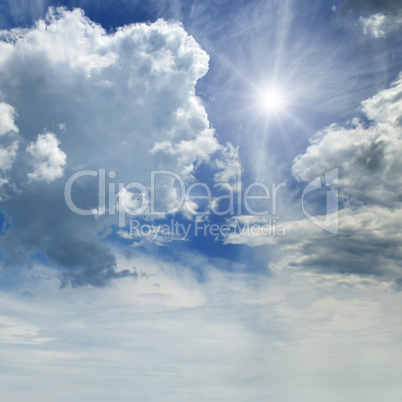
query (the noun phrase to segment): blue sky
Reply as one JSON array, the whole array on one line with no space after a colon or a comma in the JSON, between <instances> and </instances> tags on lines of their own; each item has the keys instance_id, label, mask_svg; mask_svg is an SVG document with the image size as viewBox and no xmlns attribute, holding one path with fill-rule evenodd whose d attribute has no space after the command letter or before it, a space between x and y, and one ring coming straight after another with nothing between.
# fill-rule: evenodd
<instances>
[{"instance_id":1,"label":"blue sky","mask_svg":"<svg viewBox=\"0 0 402 402\"><path fill-rule=\"evenodd\" d=\"M7 401L33 400L202 401L396 401L400 399L401 305L401 150L402 101L401 50L402 9L399 1L240 1L129 0L95 1L0 0L0 304L0 396Z\"/></svg>"}]
</instances>

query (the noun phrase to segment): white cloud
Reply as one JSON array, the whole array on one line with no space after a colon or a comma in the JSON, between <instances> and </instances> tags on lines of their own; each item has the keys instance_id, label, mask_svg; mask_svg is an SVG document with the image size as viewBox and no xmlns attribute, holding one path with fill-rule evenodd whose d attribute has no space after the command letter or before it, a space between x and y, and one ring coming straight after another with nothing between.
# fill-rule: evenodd
<instances>
[{"instance_id":1,"label":"white cloud","mask_svg":"<svg viewBox=\"0 0 402 402\"><path fill-rule=\"evenodd\" d=\"M196 96L194 88L196 83L208 70L208 56L180 25L159 20L153 24L136 24L122 27L114 34L106 34L103 28L87 19L81 10L70 12L60 8L49 12L45 21L39 21L36 26L13 44L4 43L0 50L2 57L0 64L3 80L0 80L6 97L13 98L18 94L28 95L39 85L42 94L36 102L42 111L37 111L39 119L21 103L23 98L14 99L22 122L36 126L39 132L52 124L55 118L66 127L63 145L71 161L70 170L77 167L96 166L114 169L126 183L136 180L144 183L149 180L149 171L159 168L174 171L185 180L191 179L195 168L202 162L207 162L218 148L218 143L210 126L204 107ZM52 104L63 104L63 108L55 110ZM5 81L11 78L16 84L12 87ZM81 141L86 146L77 146ZM176 200L165 200L168 204Z\"/></svg>"},{"instance_id":2,"label":"white cloud","mask_svg":"<svg viewBox=\"0 0 402 402\"><path fill-rule=\"evenodd\" d=\"M220 152L224 156L216 161L216 165L218 172L214 176L214 180L217 184L221 184L226 183L231 185L235 191L241 191L241 178L238 176L241 176L242 168L239 156L238 148L235 148L232 144L228 143L225 147L221 147Z\"/></svg>"},{"instance_id":3,"label":"white cloud","mask_svg":"<svg viewBox=\"0 0 402 402\"><path fill-rule=\"evenodd\" d=\"M99 239L97 232L117 223L117 216L100 215L108 209L99 209L97 181L87 177L76 181L73 190L73 200L76 205L94 212L91 225L68 210L64 204L64 183L56 178L86 169L97 171L102 168L116 173L115 178L107 181L116 183L115 193L119 193L118 183L139 182L149 189L151 172L157 170L174 171L187 183L193 182L200 163L209 163L220 147L201 100L196 95L195 87L198 80L207 73L209 57L179 23L162 21L128 25L108 34L100 25L90 21L79 8L71 12L62 8L50 9L46 17L28 30L2 32L0 46L0 85L4 102L14 107L18 114L20 149L27 149L27 154L17 153L18 163L14 163L10 178L19 189L3 208L15 224L1 240L8 251L10 260L21 264L21 253L16 251L41 244L52 262L71 268L86 267L88 276L102 275L111 279L115 263L114 256ZM176 205L179 197L174 179L160 176L155 184L158 193L155 200L155 209L159 211L167 210ZM31 231L26 230L25 205L29 205L30 213L38 219ZM52 182L46 190L41 186L41 181ZM126 200L132 207L134 200L129 193ZM22 230L25 234L23 241L20 235ZM47 133L38 137L36 133Z\"/></svg>"},{"instance_id":4,"label":"white cloud","mask_svg":"<svg viewBox=\"0 0 402 402\"><path fill-rule=\"evenodd\" d=\"M339 214L328 216L319 216L319 219L339 219L339 229L336 235L327 233L305 218L292 220L282 220L275 216L278 225L283 224L286 228L286 236L254 234L248 231L242 234L238 231L233 233L226 238L226 243L247 244L252 246L275 245L276 249L271 248L278 268L286 270L305 270L323 273L352 273L363 276L371 275L401 284L401 266L402 254L401 239L399 228L402 223L401 205L402 201L402 179L400 174L402 167L400 156L402 152L402 139L400 135L402 110L402 81L400 77L391 87L362 102L362 109L368 120L367 124L356 118L346 125L334 124L322 130L310 140L311 144L304 153L295 158L293 162L292 171L296 179L301 182L310 182L335 168L339 169L339 192L341 201ZM267 222L257 217L256 224L263 225ZM305 200L305 207L309 208L316 205ZM243 215L242 220L251 218Z\"/></svg>"},{"instance_id":5,"label":"white cloud","mask_svg":"<svg viewBox=\"0 0 402 402\"><path fill-rule=\"evenodd\" d=\"M16 157L18 148L19 147L18 142L19 141L14 141L12 144L5 148L1 147L0 148L0 169L4 171L10 170L13 163Z\"/></svg>"},{"instance_id":6,"label":"white cloud","mask_svg":"<svg viewBox=\"0 0 402 402\"><path fill-rule=\"evenodd\" d=\"M49 182L61 177L63 174L63 168L65 165L67 156L59 147L60 142L53 133L46 133L38 136L36 142L31 144L27 147L27 151L32 158L32 164L34 168L33 172L28 174L28 177L32 180L43 180Z\"/></svg>"},{"instance_id":7,"label":"white cloud","mask_svg":"<svg viewBox=\"0 0 402 402\"><path fill-rule=\"evenodd\" d=\"M8 30L4 29L0 29L0 40L4 42L10 43L14 43L19 39L23 37L29 30L28 29L20 28L15 28Z\"/></svg>"},{"instance_id":8,"label":"white cloud","mask_svg":"<svg viewBox=\"0 0 402 402\"><path fill-rule=\"evenodd\" d=\"M368 119L375 123L382 123L390 125L392 127L397 128L402 125L402 73L395 82L391 84L391 87L380 92L374 96L362 102L362 108Z\"/></svg>"},{"instance_id":9,"label":"white cloud","mask_svg":"<svg viewBox=\"0 0 402 402\"><path fill-rule=\"evenodd\" d=\"M355 118L347 127L335 123L321 131L311 140L311 144L304 154L298 156L294 161L292 171L295 177L300 181L310 181L336 167L339 167L339 185L342 195L349 198L352 203L373 203L379 205L397 206L401 201L401 195L399 190L402 186L402 179L399 172L402 168L402 163L399 156L402 151L402 141L400 134L402 119L402 80L398 79L390 88L382 91L373 97L362 102L362 108L370 122L366 124Z\"/></svg>"},{"instance_id":10,"label":"white cloud","mask_svg":"<svg viewBox=\"0 0 402 402\"><path fill-rule=\"evenodd\" d=\"M0 201L4 201L8 197L7 190L8 189L13 186L10 177L10 171L17 156L17 152L19 147L19 141L11 138L15 137L19 130L15 123L17 115L15 108L8 104L0 101L0 135L1 139L0 152L0 168L1 172L0 183Z\"/></svg>"},{"instance_id":11,"label":"white cloud","mask_svg":"<svg viewBox=\"0 0 402 402\"><path fill-rule=\"evenodd\" d=\"M3 102L0 102L0 136L2 136L9 133L18 133L18 129L15 123L16 112L14 108L10 105Z\"/></svg>"},{"instance_id":12,"label":"white cloud","mask_svg":"<svg viewBox=\"0 0 402 402\"><path fill-rule=\"evenodd\" d=\"M136 269L139 277L116 281L112 287L99 288L58 289L52 278L54 271L35 265L16 290L0 291L2 311L0 335L4 348L0 365L6 382L2 387L2 396L13 401L29 391L33 400L49 401L59 398L62 389L65 401L76 397L101 400L157 400L176 401L182 399L228 401L266 401L268 396L279 402L323 400L334 402L347 399L352 394L355 401L378 400L398 400L400 393L400 368L401 294L388 282L361 278L357 275L319 274L298 271L282 273L274 277L247 272L247 267L240 266L230 272L218 269L222 261L210 262L197 255L183 255L183 261L170 263L149 256L118 253L118 270ZM200 267L204 279L201 283L188 265L189 260L192 266ZM37 388L45 381L47 385L45 390Z\"/></svg>"},{"instance_id":13,"label":"white cloud","mask_svg":"<svg viewBox=\"0 0 402 402\"><path fill-rule=\"evenodd\" d=\"M399 15L386 15L378 13L372 15L369 17L359 17L359 23L362 27L364 34L369 34L375 38L384 38L389 32L398 30L402 25L402 17Z\"/></svg>"}]
</instances>

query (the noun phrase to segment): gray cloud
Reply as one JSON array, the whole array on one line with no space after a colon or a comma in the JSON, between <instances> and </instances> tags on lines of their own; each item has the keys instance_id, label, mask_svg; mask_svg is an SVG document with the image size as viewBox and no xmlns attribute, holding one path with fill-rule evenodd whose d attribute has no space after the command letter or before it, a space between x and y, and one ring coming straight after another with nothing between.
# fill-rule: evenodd
<instances>
[{"instance_id":1,"label":"gray cloud","mask_svg":"<svg viewBox=\"0 0 402 402\"><path fill-rule=\"evenodd\" d=\"M401 211L402 195L401 163L402 141L400 134L400 117L402 113L402 81L400 77L389 88L362 102L362 110L365 115L365 123L356 118L346 124L333 124L317 133L310 141L310 145L305 152L293 160L292 173L298 181L308 183L337 167L339 174L339 191L341 202L339 214L339 230L337 234L329 234L316 226L306 218L292 221L281 221L286 227L286 237L270 237L236 234L228 237L227 243L246 244L254 246L272 244L281 249L277 254L277 263L282 268L329 273L355 274L364 276L373 275L378 278L400 283L402 275L402 251L400 229L402 222L402 215ZM305 205L307 209L319 205L320 201L311 204L307 201ZM320 219L335 219L336 216L326 217L321 215Z\"/></svg>"},{"instance_id":2,"label":"gray cloud","mask_svg":"<svg viewBox=\"0 0 402 402\"><path fill-rule=\"evenodd\" d=\"M391 32L399 30L402 24L402 2L399 0L348 0L340 7L340 15L346 16L347 15L359 16L358 22L361 27L364 34L368 34L377 39L386 37Z\"/></svg>"},{"instance_id":3,"label":"gray cloud","mask_svg":"<svg viewBox=\"0 0 402 402\"><path fill-rule=\"evenodd\" d=\"M292 170L296 178L301 181L310 181L335 167L339 168L339 190L346 207L339 212L339 233L334 236L314 234L314 229L308 221L294 228L296 233L304 232L304 240L296 242L297 257L291 264L295 266L312 267L316 269L379 275L399 280L402 275L401 265L402 251L399 229L402 220L401 207L402 198L400 174L402 167L399 156L402 150L399 119L402 113L402 82L400 77L391 87L362 102L362 109L369 121L366 125L355 118L348 126L332 125L316 135L304 154L298 156L294 161Z\"/></svg>"},{"instance_id":4,"label":"gray cloud","mask_svg":"<svg viewBox=\"0 0 402 402\"><path fill-rule=\"evenodd\" d=\"M196 81L208 71L208 56L180 25L160 20L153 24L128 25L111 35L85 17L80 9L70 12L61 8L49 10L45 21L40 21L29 31L3 31L0 46L1 130L15 131L5 139L19 142L18 152L4 147L10 158L1 187L3 202L1 208L11 226L0 240L7 257L6 265L25 264L38 249L54 264L63 268L64 283L102 285L113 279L130 273L115 273L115 258L98 234L117 222L117 216L76 216L65 206L64 185L71 174L84 169L116 171L116 182L129 183L135 181L148 185L152 169L171 170L181 175L184 180L191 180L197 166L208 160L220 148L203 106L195 94ZM74 202L82 208L96 209L98 195L97 180L81 179L73 187ZM174 183L166 180L160 184L166 196L159 201L167 206L175 201Z\"/></svg>"},{"instance_id":5,"label":"gray cloud","mask_svg":"<svg viewBox=\"0 0 402 402\"><path fill-rule=\"evenodd\" d=\"M402 199L402 194L400 190L402 184L400 174L402 166L399 156L402 151L402 142L399 135L400 129L399 119L402 114L402 81L400 77L390 88L380 92L373 97L362 102L362 109L370 123L366 125L358 119L354 119L349 125L345 126L333 124L317 134L304 154L298 156L294 161L292 171L296 178L301 181L310 181L335 167L339 167L340 185L342 194L354 204L359 203L392 207L398 207Z\"/></svg>"}]
</instances>

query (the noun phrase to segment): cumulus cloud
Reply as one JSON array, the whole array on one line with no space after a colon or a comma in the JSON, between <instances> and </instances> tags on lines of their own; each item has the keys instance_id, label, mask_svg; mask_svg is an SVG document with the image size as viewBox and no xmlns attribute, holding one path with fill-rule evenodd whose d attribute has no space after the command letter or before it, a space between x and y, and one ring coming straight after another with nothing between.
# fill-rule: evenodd
<instances>
[{"instance_id":1,"label":"cumulus cloud","mask_svg":"<svg viewBox=\"0 0 402 402\"><path fill-rule=\"evenodd\" d=\"M15 108L8 104L0 101L0 137L6 137L7 134L10 138L2 138L2 146L0 146L0 169L4 172L10 169L15 159L19 145L19 141L12 139L18 132L18 128L15 123L16 113ZM7 179L2 178L3 182Z\"/></svg>"},{"instance_id":2,"label":"cumulus cloud","mask_svg":"<svg viewBox=\"0 0 402 402\"><path fill-rule=\"evenodd\" d=\"M324 231L305 218L300 220L282 221L286 228L286 236L267 236L257 233L231 233L225 242L239 244L248 244L254 246L272 244L279 246L281 250L277 256L279 267L291 269L304 269L324 272L351 273L362 275L374 275L399 283L402 276L401 266L402 250L399 230L402 220L401 208L402 198L402 183L400 175L402 168L400 157L402 150L401 126L402 106L402 81L400 77L391 87L362 102L362 110L365 115L362 119L355 118L346 125L333 124L317 133L304 153L296 157L293 162L292 173L299 182L309 182L338 167L339 178L338 189L341 201L339 214L316 216L322 220L339 219L339 229L337 234L333 235ZM259 218L256 223L261 225L265 223Z\"/></svg>"},{"instance_id":3,"label":"cumulus cloud","mask_svg":"<svg viewBox=\"0 0 402 402\"><path fill-rule=\"evenodd\" d=\"M311 140L311 144L304 154L298 156L294 161L292 171L295 177L300 181L310 181L336 167L339 167L339 185L342 194L353 202L368 203L387 206L398 206L402 200L400 171L402 166L399 156L402 150L402 140L400 136L402 109L402 80L400 77L390 88L382 91L373 97L362 102L362 109L369 122L364 124L360 119L353 119L348 126L334 124L321 131Z\"/></svg>"},{"instance_id":4,"label":"cumulus cloud","mask_svg":"<svg viewBox=\"0 0 402 402\"><path fill-rule=\"evenodd\" d=\"M27 147L27 151L32 158L32 164L34 168L33 172L28 174L28 177L32 180L42 180L50 182L62 176L63 174L63 167L65 166L67 157L65 153L58 148L60 143L53 133L46 133L38 136L36 142L32 143Z\"/></svg>"},{"instance_id":5,"label":"cumulus cloud","mask_svg":"<svg viewBox=\"0 0 402 402\"><path fill-rule=\"evenodd\" d=\"M0 200L5 200L8 196L8 189L13 186L9 172L16 158L19 145L19 141L15 138L19 131L15 121L17 115L15 109L10 105L0 101L0 169L1 173L0 180Z\"/></svg>"},{"instance_id":6,"label":"cumulus cloud","mask_svg":"<svg viewBox=\"0 0 402 402\"><path fill-rule=\"evenodd\" d=\"M15 110L12 106L7 104L3 102L0 102L0 136L2 136L9 133L18 133L18 129L15 123L16 112Z\"/></svg>"},{"instance_id":7,"label":"cumulus cloud","mask_svg":"<svg viewBox=\"0 0 402 402\"><path fill-rule=\"evenodd\" d=\"M76 181L72 188L72 197L76 206L95 213L88 217L76 216L66 207L64 199L64 180L54 180L84 170L114 172L114 179L105 178L115 184L116 195L119 191L117 183L127 184L135 181L149 187L151 170L175 171L185 182L193 181L198 165L210 162L213 155L220 147L203 106L195 91L196 81L208 72L208 56L180 24L161 20L154 23L127 25L110 34L86 17L81 10L67 11L63 8L51 8L44 20L39 20L31 30L2 31L0 46L0 83L2 99L8 106L3 106L2 131L18 132L12 119L18 113L19 147L5 148L4 166L8 168L17 191L2 207L6 217L13 224L1 240L8 256L7 265L28 259L39 247L52 264L67 268L67 274L75 275L74 283L104 284L114 276L115 257L96 234L117 223L117 217L101 215L107 210L98 208L98 178L87 176ZM159 195L157 200L159 211L175 204L178 196L174 179L162 177L157 184ZM126 200L133 200L133 193L124 196ZM107 198L113 196L106 184ZM29 216L25 214L29 204Z\"/></svg>"},{"instance_id":8,"label":"cumulus cloud","mask_svg":"<svg viewBox=\"0 0 402 402\"><path fill-rule=\"evenodd\" d=\"M345 206L339 213L339 233L335 236L317 238L312 227L308 230L310 222L298 223L297 229L293 224L289 224L289 232L303 233L303 241L295 242L295 258L292 264L299 266L329 269L344 272L357 272L361 274L374 274L391 278L398 281L402 275L400 262L402 250L398 228L402 219L401 210L402 194L400 190L402 184L400 174L402 167L399 155L402 151L402 140L400 134L402 110L402 81L400 77L391 87L362 102L362 110L368 120L367 124L356 118L347 126L333 125L320 132L311 142L305 153L295 158L292 170L296 178L301 181L309 181L335 167L339 167L339 191Z\"/></svg>"}]
</instances>

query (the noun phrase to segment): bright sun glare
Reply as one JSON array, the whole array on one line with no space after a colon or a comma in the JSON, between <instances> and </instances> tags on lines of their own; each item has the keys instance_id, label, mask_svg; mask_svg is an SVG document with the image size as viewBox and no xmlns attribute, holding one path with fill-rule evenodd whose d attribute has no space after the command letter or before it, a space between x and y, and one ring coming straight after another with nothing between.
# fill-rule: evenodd
<instances>
[{"instance_id":1,"label":"bright sun glare","mask_svg":"<svg viewBox=\"0 0 402 402\"><path fill-rule=\"evenodd\" d=\"M271 111L277 111L283 108L284 102L283 95L278 90L274 89L270 89L261 94L260 99L262 105L266 110Z\"/></svg>"}]
</instances>

